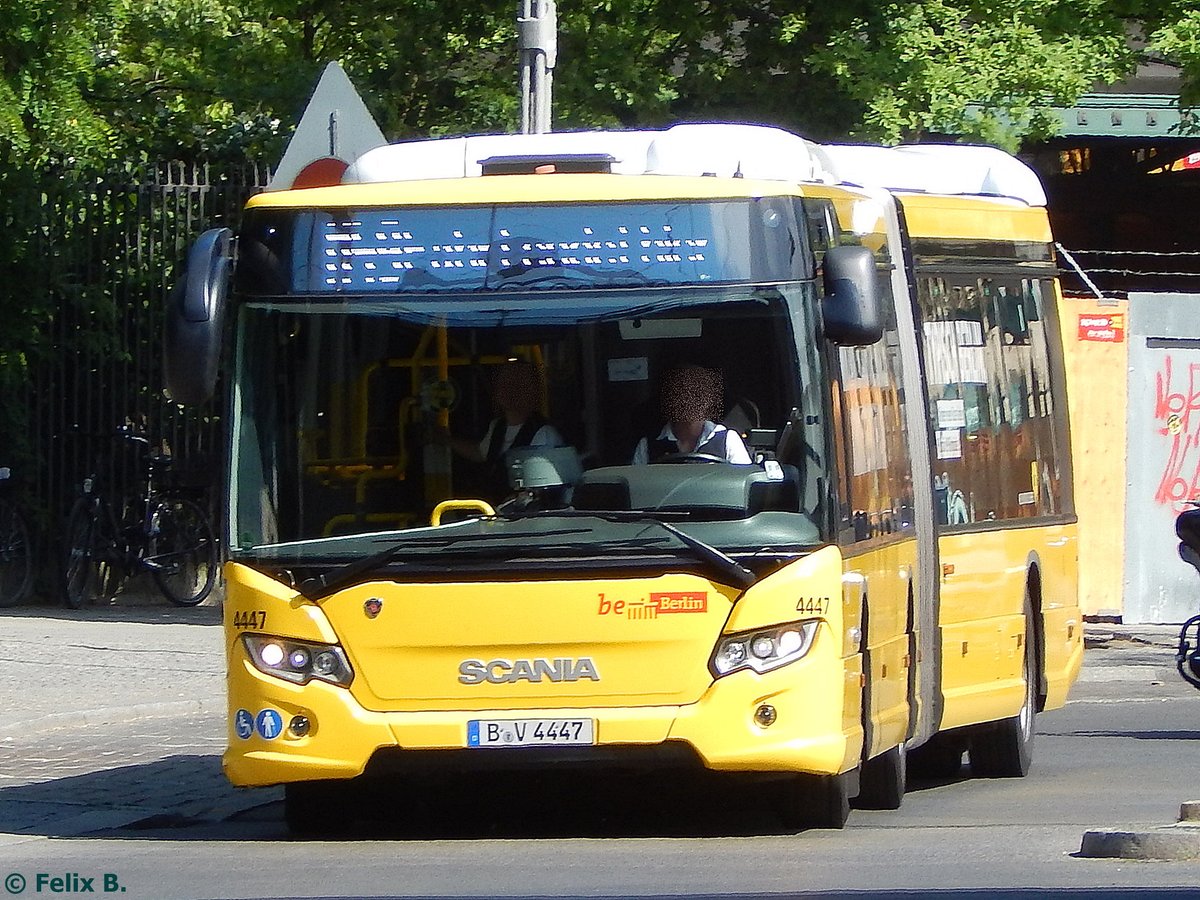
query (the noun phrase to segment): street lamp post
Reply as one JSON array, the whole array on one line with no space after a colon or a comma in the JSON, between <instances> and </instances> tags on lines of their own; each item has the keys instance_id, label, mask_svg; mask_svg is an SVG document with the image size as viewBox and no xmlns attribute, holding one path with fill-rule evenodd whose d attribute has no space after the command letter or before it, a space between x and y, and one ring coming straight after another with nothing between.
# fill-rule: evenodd
<instances>
[{"instance_id":1,"label":"street lamp post","mask_svg":"<svg viewBox=\"0 0 1200 900\"><path fill-rule=\"evenodd\" d=\"M521 0L517 20L518 44L520 53L521 133L546 133L551 131L551 111L553 76L557 54L556 6L554 0Z\"/></svg>"}]
</instances>

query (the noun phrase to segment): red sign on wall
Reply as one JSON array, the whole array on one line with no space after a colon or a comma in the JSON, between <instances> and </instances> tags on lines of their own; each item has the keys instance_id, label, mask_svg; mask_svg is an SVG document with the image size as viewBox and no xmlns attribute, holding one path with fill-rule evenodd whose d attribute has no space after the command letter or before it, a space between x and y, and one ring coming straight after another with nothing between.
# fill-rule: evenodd
<instances>
[{"instance_id":1,"label":"red sign on wall","mask_svg":"<svg viewBox=\"0 0 1200 900\"><path fill-rule=\"evenodd\" d=\"M1082 341L1109 342L1123 342L1125 338L1124 317L1123 313L1113 314L1079 314L1078 339Z\"/></svg>"}]
</instances>

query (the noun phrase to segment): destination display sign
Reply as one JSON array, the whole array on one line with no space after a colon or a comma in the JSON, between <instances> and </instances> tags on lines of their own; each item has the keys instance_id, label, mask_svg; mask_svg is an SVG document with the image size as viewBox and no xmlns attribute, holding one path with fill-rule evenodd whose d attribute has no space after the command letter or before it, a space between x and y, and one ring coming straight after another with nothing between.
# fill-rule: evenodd
<instances>
[{"instance_id":1,"label":"destination display sign","mask_svg":"<svg viewBox=\"0 0 1200 900\"><path fill-rule=\"evenodd\" d=\"M728 201L537 205L448 208L409 208L338 210L250 209L241 239L240 289L247 294L352 294L470 292L696 284L785 282L805 278L803 217L794 197Z\"/></svg>"}]
</instances>

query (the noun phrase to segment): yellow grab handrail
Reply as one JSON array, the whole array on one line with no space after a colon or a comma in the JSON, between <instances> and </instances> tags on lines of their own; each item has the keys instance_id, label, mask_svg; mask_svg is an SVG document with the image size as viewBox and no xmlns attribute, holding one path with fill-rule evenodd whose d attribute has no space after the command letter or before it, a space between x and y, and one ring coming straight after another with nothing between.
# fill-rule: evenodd
<instances>
[{"instance_id":1,"label":"yellow grab handrail","mask_svg":"<svg viewBox=\"0 0 1200 900\"><path fill-rule=\"evenodd\" d=\"M452 510L475 510L486 516L495 516L495 509L486 501L475 499L467 499L465 500L447 500L439 502L434 508L431 517L431 525L436 527L440 524L443 513Z\"/></svg>"}]
</instances>

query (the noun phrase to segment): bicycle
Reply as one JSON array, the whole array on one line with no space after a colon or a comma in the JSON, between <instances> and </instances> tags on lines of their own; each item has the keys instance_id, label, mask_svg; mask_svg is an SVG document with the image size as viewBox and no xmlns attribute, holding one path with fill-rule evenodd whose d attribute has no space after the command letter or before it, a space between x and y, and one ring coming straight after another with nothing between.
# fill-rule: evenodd
<instances>
[{"instance_id":1,"label":"bicycle","mask_svg":"<svg viewBox=\"0 0 1200 900\"><path fill-rule=\"evenodd\" d=\"M152 448L148 436L126 427L118 429L116 437L139 446L143 473L136 492L122 498L117 510L100 489L98 467L82 481L81 496L76 500L68 519L63 584L65 605L77 609L93 604L111 602L130 576L140 571L148 571L165 599L178 606L196 606L210 594L217 576L219 557L215 534L204 510L193 500L159 489L157 483L171 462L171 457Z\"/></svg>"},{"instance_id":2,"label":"bicycle","mask_svg":"<svg viewBox=\"0 0 1200 900\"><path fill-rule=\"evenodd\" d=\"M33 579L33 556L30 536L31 530L25 517L13 496L13 477L11 467L0 467L0 607L12 607L23 601L31 591Z\"/></svg>"}]
</instances>

